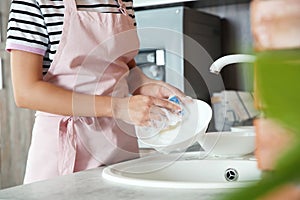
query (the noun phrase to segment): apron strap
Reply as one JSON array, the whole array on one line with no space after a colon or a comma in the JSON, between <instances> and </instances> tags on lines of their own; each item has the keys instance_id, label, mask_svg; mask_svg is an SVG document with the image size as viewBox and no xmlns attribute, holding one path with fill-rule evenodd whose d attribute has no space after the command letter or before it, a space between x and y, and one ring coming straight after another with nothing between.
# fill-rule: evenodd
<instances>
[{"instance_id":1,"label":"apron strap","mask_svg":"<svg viewBox=\"0 0 300 200\"><path fill-rule=\"evenodd\" d=\"M71 11L77 11L77 9L76 0L64 0L65 9ZM122 0L116 0L117 5L118 4L120 12L125 15L128 15L125 3L124 4Z\"/></svg>"},{"instance_id":2,"label":"apron strap","mask_svg":"<svg viewBox=\"0 0 300 200\"><path fill-rule=\"evenodd\" d=\"M127 16L128 15L127 10L125 3L124 4L122 0L115 0L119 7L119 11L124 15Z\"/></svg>"},{"instance_id":3,"label":"apron strap","mask_svg":"<svg viewBox=\"0 0 300 200\"><path fill-rule=\"evenodd\" d=\"M77 9L76 0L63 0L64 4L66 10L73 11L77 11Z\"/></svg>"}]
</instances>

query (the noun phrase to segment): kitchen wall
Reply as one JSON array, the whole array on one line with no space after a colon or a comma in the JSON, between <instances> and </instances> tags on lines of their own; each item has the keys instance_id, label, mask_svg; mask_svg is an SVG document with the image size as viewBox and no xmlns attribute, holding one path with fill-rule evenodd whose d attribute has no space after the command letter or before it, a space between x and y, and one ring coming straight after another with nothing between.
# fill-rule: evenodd
<instances>
[{"instance_id":1,"label":"kitchen wall","mask_svg":"<svg viewBox=\"0 0 300 200\"><path fill-rule=\"evenodd\" d=\"M250 27L250 18L249 1L241 1L235 0L236 4L229 4L217 6L203 7L203 4L197 3L192 4L191 7L206 12L216 15L222 18L222 52L223 56L231 54L246 53L252 53L252 39ZM229 90L253 91L253 64L236 64L234 65L224 67L221 72L222 76L225 81L225 88ZM232 3L235 1L230 1Z\"/></svg>"},{"instance_id":2,"label":"kitchen wall","mask_svg":"<svg viewBox=\"0 0 300 200\"><path fill-rule=\"evenodd\" d=\"M5 40L6 26L10 0L0 0L1 27L2 41L0 45L0 56L3 62L3 67L4 89L0 90L0 188L5 188L21 184L23 179L27 155L28 149L30 142L32 125L34 118L34 112L24 109L16 108L13 98L10 70L9 67L9 54L5 52ZM234 53L246 53L250 51L251 39L249 21L249 3L238 3L238 0L236 4L224 5L224 3L220 6L204 7L198 3L191 5L196 9L215 14L224 18L223 23L223 47L222 51L224 55ZM232 89L247 90L251 89L251 77L245 68L251 68L251 66L240 65L240 66L225 67L222 71L222 75L228 80L225 85L227 89Z\"/></svg>"},{"instance_id":3,"label":"kitchen wall","mask_svg":"<svg viewBox=\"0 0 300 200\"><path fill-rule=\"evenodd\" d=\"M2 59L3 83L4 88L0 92L0 188L6 188L12 186L18 185L22 183L24 173L27 154L31 136L31 131L34 118L33 112L25 109L16 108L13 98L9 59L9 54L5 50L5 39L7 20L9 9L10 0L0 0L0 5L1 25L0 29L2 37L2 40L0 44L0 58Z\"/></svg>"}]
</instances>

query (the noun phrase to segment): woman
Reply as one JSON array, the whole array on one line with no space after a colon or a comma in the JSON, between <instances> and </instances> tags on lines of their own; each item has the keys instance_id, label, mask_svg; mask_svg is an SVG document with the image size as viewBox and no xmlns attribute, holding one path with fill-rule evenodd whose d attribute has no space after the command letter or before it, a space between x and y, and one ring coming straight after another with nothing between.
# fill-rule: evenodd
<instances>
[{"instance_id":1,"label":"woman","mask_svg":"<svg viewBox=\"0 0 300 200\"><path fill-rule=\"evenodd\" d=\"M26 0L20 1L12 0L10 16L8 27L7 50L11 52L11 66L15 100L17 106L37 110L28 157L24 183L28 183L95 167L138 157L138 148L134 130L129 124L145 126L149 124L151 117L160 117L151 115L151 107L164 107L173 112L178 112L181 107L164 99L171 95L184 96L182 92L163 82L151 80L143 75L135 65L134 57L137 53L139 43L135 28L134 15L132 8L132 1L112 0L63 0L52 1L40 0ZM131 92L132 96L127 95Z\"/></svg>"}]
</instances>

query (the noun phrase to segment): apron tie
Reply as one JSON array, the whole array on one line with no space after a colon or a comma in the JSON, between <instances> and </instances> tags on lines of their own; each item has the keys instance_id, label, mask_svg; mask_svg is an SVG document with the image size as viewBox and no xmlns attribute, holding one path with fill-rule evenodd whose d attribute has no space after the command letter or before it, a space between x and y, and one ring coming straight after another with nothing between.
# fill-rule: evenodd
<instances>
[{"instance_id":1,"label":"apron tie","mask_svg":"<svg viewBox=\"0 0 300 200\"><path fill-rule=\"evenodd\" d=\"M118 0L119 10L120 12L126 16L128 15L127 11L126 6L123 2L122 0Z\"/></svg>"},{"instance_id":2,"label":"apron tie","mask_svg":"<svg viewBox=\"0 0 300 200\"><path fill-rule=\"evenodd\" d=\"M73 173L75 164L76 154L76 149L77 145L76 140L76 134L74 130L74 121L73 117L65 117L67 118L62 118L59 124L59 139L58 166L58 170L60 175L64 175Z\"/></svg>"}]
</instances>

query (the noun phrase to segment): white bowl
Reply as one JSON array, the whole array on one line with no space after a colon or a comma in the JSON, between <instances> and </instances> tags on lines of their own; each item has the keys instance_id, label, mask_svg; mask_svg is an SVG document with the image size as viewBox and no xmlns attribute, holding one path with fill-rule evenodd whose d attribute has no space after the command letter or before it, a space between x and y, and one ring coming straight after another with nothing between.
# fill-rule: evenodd
<instances>
[{"instance_id":1,"label":"white bowl","mask_svg":"<svg viewBox=\"0 0 300 200\"><path fill-rule=\"evenodd\" d=\"M183 121L176 126L171 129L165 130L161 132L150 137L144 137L144 135L138 127L136 127L136 132L138 139L139 137L140 142L157 150L163 153L168 153L177 151L183 151L196 142L199 135L205 133L212 116L212 109L208 104L203 101L194 99L192 103L187 103L184 107L185 111L185 115Z\"/></svg>"},{"instance_id":2,"label":"white bowl","mask_svg":"<svg viewBox=\"0 0 300 200\"><path fill-rule=\"evenodd\" d=\"M250 131L244 132L246 131L241 131L243 132L209 132L199 137L198 140L199 143L207 154L207 155L222 156L240 156L248 154L253 153L255 149L255 133Z\"/></svg>"},{"instance_id":3,"label":"white bowl","mask_svg":"<svg viewBox=\"0 0 300 200\"><path fill-rule=\"evenodd\" d=\"M236 127L232 127L230 128L232 132L255 132L254 126L234 126Z\"/></svg>"}]
</instances>

